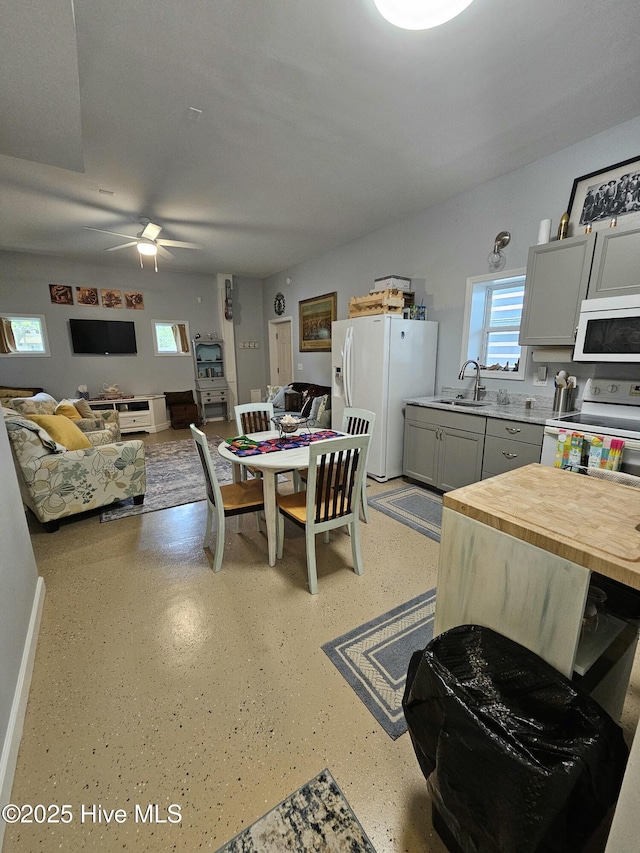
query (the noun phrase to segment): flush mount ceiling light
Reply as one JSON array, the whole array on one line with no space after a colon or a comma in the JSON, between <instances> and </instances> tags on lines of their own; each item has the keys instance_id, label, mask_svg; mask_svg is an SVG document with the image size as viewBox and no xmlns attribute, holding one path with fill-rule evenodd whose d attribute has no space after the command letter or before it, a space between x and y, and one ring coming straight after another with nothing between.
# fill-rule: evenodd
<instances>
[{"instance_id":1,"label":"flush mount ceiling light","mask_svg":"<svg viewBox=\"0 0 640 853\"><path fill-rule=\"evenodd\" d=\"M401 28L415 30L427 29L438 26L454 18L470 5L473 0L374 0L375 5L382 16L393 25Z\"/></svg>"}]
</instances>

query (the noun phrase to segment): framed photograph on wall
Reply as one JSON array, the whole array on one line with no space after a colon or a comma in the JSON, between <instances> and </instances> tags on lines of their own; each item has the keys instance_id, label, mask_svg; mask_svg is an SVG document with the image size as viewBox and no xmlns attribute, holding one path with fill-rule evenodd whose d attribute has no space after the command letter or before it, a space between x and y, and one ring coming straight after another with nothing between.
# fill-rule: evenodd
<instances>
[{"instance_id":1,"label":"framed photograph on wall","mask_svg":"<svg viewBox=\"0 0 640 853\"><path fill-rule=\"evenodd\" d=\"M101 292L102 306L106 308L119 309L123 309L122 294L122 290L102 289Z\"/></svg>"},{"instance_id":2,"label":"framed photograph on wall","mask_svg":"<svg viewBox=\"0 0 640 853\"><path fill-rule=\"evenodd\" d=\"M53 284L49 284L50 298L51 303L65 305L73 305L73 292L71 286Z\"/></svg>"},{"instance_id":3,"label":"framed photograph on wall","mask_svg":"<svg viewBox=\"0 0 640 853\"><path fill-rule=\"evenodd\" d=\"M139 292L126 292L125 290L124 294L125 300L125 304L127 309L131 309L144 310L144 303L143 294Z\"/></svg>"},{"instance_id":4,"label":"framed photograph on wall","mask_svg":"<svg viewBox=\"0 0 640 853\"><path fill-rule=\"evenodd\" d=\"M76 300L78 305L93 306L99 306L98 289L90 287L76 287Z\"/></svg>"},{"instance_id":5,"label":"framed photograph on wall","mask_svg":"<svg viewBox=\"0 0 640 853\"><path fill-rule=\"evenodd\" d=\"M617 225L629 227L640 223L640 156L579 177L574 180L568 207L569 219L568 236L576 236L585 232L589 225L591 230L595 231L610 227L613 219Z\"/></svg>"},{"instance_id":6,"label":"framed photograph on wall","mask_svg":"<svg viewBox=\"0 0 640 853\"><path fill-rule=\"evenodd\" d=\"M337 292L299 301L299 352L326 351L331 351L331 323L337 319Z\"/></svg>"}]
</instances>

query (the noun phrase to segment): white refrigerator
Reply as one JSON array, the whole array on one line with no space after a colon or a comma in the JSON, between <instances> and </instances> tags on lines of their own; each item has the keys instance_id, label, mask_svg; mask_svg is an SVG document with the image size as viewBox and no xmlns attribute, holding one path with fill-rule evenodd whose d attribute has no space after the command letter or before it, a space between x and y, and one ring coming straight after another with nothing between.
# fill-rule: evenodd
<instances>
[{"instance_id":1,"label":"white refrigerator","mask_svg":"<svg viewBox=\"0 0 640 853\"><path fill-rule=\"evenodd\" d=\"M438 323L431 321L407 320L399 316L381 314L372 316L336 321L332 323L332 428L341 429L344 406L351 406L371 410L377 415L369 449L367 475L381 482L402 475L404 424L404 399L433 395L434 390Z\"/></svg>"}]
</instances>

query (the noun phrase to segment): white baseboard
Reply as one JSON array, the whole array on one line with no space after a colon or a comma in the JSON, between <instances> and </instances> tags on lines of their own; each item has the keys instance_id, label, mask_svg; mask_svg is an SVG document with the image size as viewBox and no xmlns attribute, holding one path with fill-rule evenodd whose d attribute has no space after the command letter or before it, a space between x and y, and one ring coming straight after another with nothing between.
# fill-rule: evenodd
<instances>
[{"instance_id":1,"label":"white baseboard","mask_svg":"<svg viewBox=\"0 0 640 853\"><path fill-rule=\"evenodd\" d=\"M4 805L10 801L20 742L21 740L36 650L45 592L45 585L42 577L38 577L28 630L5 739L0 758L0 805ZM0 851L3 845L4 832L6 824L0 819Z\"/></svg>"}]
</instances>

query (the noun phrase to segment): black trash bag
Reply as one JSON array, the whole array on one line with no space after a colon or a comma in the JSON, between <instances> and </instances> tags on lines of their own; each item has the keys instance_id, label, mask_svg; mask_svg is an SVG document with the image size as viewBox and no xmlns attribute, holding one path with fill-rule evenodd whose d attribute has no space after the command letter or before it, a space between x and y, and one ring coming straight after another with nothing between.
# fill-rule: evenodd
<instances>
[{"instance_id":1,"label":"black trash bag","mask_svg":"<svg viewBox=\"0 0 640 853\"><path fill-rule=\"evenodd\" d=\"M617 799L629 752L619 725L585 692L531 651L487 628L466 624L435 637L423 652L416 652L411 658L402 705L413 745L437 814L463 853L579 853Z\"/></svg>"}]
</instances>

